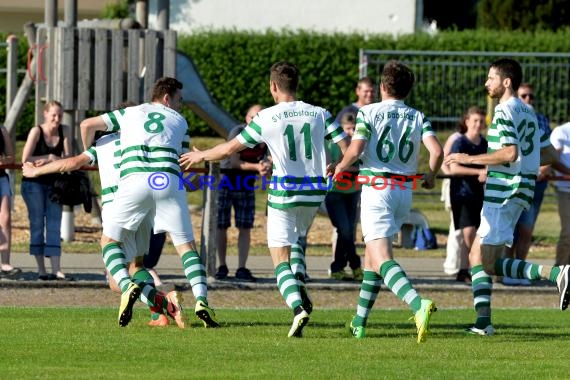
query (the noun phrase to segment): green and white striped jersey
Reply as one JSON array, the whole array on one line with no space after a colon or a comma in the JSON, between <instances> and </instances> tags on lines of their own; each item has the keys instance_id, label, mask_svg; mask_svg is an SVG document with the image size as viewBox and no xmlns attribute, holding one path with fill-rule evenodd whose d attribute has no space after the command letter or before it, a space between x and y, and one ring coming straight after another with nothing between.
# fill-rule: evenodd
<instances>
[{"instance_id":1,"label":"green and white striped jersey","mask_svg":"<svg viewBox=\"0 0 570 380\"><path fill-rule=\"evenodd\" d=\"M266 143L273 161L273 176L269 185L268 198L268 206L279 209L303 206L317 207L321 204L327 192L325 139L331 139L335 144L347 136L327 110L301 101L282 102L259 112L245 129L237 137L240 142L250 148L261 142Z\"/></svg>"},{"instance_id":2,"label":"green and white striped jersey","mask_svg":"<svg viewBox=\"0 0 570 380\"><path fill-rule=\"evenodd\" d=\"M90 165L99 165L99 170L100 176L102 205L113 201L119 180L119 173L121 154L119 133L114 133L103 136L96 141L95 145L82 152L90 158Z\"/></svg>"},{"instance_id":3,"label":"green and white striped jersey","mask_svg":"<svg viewBox=\"0 0 570 380\"><path fill-rule=\"evenodd\" d=\"M407 105L401 100L386 100L361 107L357 115L356 128L352 140L364 140L368 143L361 157L362 162L359 175L369 177L368 185L372 184L372 177L385 177L391 174L404 175L417 175L418 158L422 139L429 136L435 135L430 122L423 113ZM407 184L412 186L408 180Z\"/></svg>"},{"instance_id":4,"label":"green and white striped jersey","mask_svg":"<svg viewBox=\"0 0 570 380\"><path fill-rule=\"evenodd\" d=\"M509 145L518 145L518 157L516 161L499 165L489 165L487 169L487 178L484 195L484 203L490 207L500 207L508 201L517 203L528 209L533 198L536 178L538 173L540 162L540 149L547 146L549 142L548 137L539 128L536 116L533 110L516 97L512 97L506 101L499 104L495 107L493 119L487 134L488 146L488 152L491 153Z\"/></svg>"},{"instance_id":5,"label":"green and white striped jersey","mask_svg":"<svg viewBox=\"0 0 570 380\"><path fill-rule=\"evenodd\" d=\"M179 155L188 151L190 139L188 125L185 119L176 111L158 103L147 103L136 106L118 110L101 115L107 126L108 131L121 131L121 153L120 174L121 178L133 173L156 172L167 172L176 175L180 174Z\"/></svg>"}]
</instances>

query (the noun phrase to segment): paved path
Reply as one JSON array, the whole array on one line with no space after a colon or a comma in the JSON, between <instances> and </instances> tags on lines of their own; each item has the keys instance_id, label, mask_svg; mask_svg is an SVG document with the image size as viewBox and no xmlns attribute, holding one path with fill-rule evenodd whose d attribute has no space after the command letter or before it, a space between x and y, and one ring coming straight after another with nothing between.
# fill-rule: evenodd
<instances>
[{"instance_id":1,"label":"paved path","mask_svg":"<svg viewBox=\"0 0 570 380\"><path fill-rule=\"evenodd\" d=\"M106 287L103 265L100 254L64 254L62 258L62 266L66 274L73 276L76 280L72 282L54 281L38 281L37 277L35 260L32 256L22 253L13 253L10 260L14 266L21 268L23 272L15 278L0 278L0 288L5 287ZM442 269L443 258L415 258L403 257L395 259L401 264L416 287L420 289L428 288L441 291L470 291L470 286L454 281L454 277L446 275ZM270 256L249 256L248 267L259 280L254 283L250 283L237 281L231 277L224 281L216 281L212 276L208 279L210 287L214 289L233 288L275 288L275 281ZM359 287L359 283L347 281L336 281L328 278L329 257L309 255L306 259L310 281L307 285L311 288L332 289L351 289ZM184 276L178 256L169 254L162 256L156 269L164 282L183 288L187 288L188 284ZM551 283L540 281L529 287L523 287L529 291L553 291ZM228 264L231 276L237 267L237 256L228 256ZM493 287L495 291L514 288L504 286L500 282ZM549 264L552 260L537 260L543 264Z\"/></svg>"}]
</instances>

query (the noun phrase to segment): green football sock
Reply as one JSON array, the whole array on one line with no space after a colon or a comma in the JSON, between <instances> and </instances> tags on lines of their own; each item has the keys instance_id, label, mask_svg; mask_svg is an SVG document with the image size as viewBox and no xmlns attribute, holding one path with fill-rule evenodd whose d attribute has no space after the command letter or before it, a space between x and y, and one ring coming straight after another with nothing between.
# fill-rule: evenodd
<instances>
[{"instance_id":1,"label":"green football sock","mask_svg":"<svg viewBox=\"0 0 570 380\"><path fill-rule=\"evenodd\" d=\"M290 264L287 262L281 262L275 269L275 275L277 279L277 285L280 292L287 305L292 309L294 309L302 305L302 301L298 284L296 279L291 270Z\"/></svg>"},{"instance_id":2,"label":"green football sock","mask_svg":"<svg viewBox=\"0 0 570 380\"><path fill-rule=\"evenodd\" d=\"M384 282L389 289L400 299L408 304L414 314L421 308L421 298L417 293L408 279L405 272L395 260L388 260L381 265L380 270L380 275L384 278Z\"/></svg>"},{"instance_id":3,"label":"green football sock","mask_svg":"<svg viewBox=\"0 0 570 380\"><path fill-rule=\"evenodd\" d=\"M365 327L367 322L368 317L371 310L379 293L382 281L382 277L376 272L368 270L364 270L363 275L363 280L361 284L356 314L352 321L352 325L355 327L360 326Z\"/></svg>"}]
</instances>

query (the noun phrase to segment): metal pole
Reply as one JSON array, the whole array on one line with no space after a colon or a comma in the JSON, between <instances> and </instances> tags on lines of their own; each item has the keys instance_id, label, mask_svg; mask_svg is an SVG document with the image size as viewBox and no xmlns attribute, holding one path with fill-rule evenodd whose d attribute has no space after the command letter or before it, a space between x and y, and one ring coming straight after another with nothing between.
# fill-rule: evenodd
<instances>
[{"instance_id":1,"label":"metal pole","mask_svg":"<svg viewBox=\"0 0 570 380\"><path fill-rule=\"evenodd\" d=\"M148 13L149 15L148 6L148 0L137 0L136 5L136 20L141 26L141 28L145 30L148 29ZM138 59L139 63L138 71L139 77L145 67L144 59L145 55L145 45L144 38L139 38L139 55ZM144 78L141 78L140 85L140 91L142 94L144 87ZM141 98L145 98L144 94Z\"/></svg>"},{"instance_id":2,"label":"metal pole","mask_svg":"<svg viewBox=\"0 0 570 380\"><path fill-rule=\"evenodd\" d=\"M422 0L416 0L416 8L415 17L414 28L414 32L418 32L422 30L424 19L424 1Z\"/></svg>"},{"instance_id":3,"label":"metal pole","mask_svg":"<svg viewBox=\"0 0 570 380\"><path fill-rule=\"evenodd\" d=\"M75 230L74 225L74 211L72 206L63 206L63 207L60 231L61 239L65 242L70 242L74 240L74 234ZM62 124L70 126L74 131L74 111L64 111L62 120Z\"/></svg>"},{"instance_id":4,"label":"metal pole","mask_svg":"<svg viewBox=\"0 0 570 380\"><path fill-rule=\"evenodd\" d=\"M45 0L44 21L47 27L53 27L57 26L57 0Z\"/></svg>"},{"instance_id":5,"label":"metal pole","mask_svg":"<svg viewBox=\"0 0 570 380\"><path fill-rule=\"evenodd\" d=\"M65 0L64 7L65 5L64 12L64 22L66 27L76 27L77 25L77 0Z\"/></svg>"},{"instance_id":6,"label":"metal pole","mask_svg":"<svg viewBox=\"0 0 570 380\"><path fill-rule=\"evenodd\" d=\"M157 0L157 30L169 30L169 17L170 0Z\"/></svg>"},{"instance_id":7,"label":"metal pole","mask_svg":"<svg viewBox=\"0 0 570 380\"><path fill-rule=\"evenodd\" d=\"M17 89L17 79L18 57L18 38L14 35L10 35L7 39L7 45L8 43L7 52L8 50L7 59L7 72L6 95L6 112L7 114L11 106L16 95Z\"/></svg>"},{"instance_id":8,"label":"metal pole","mask_svg":"<svg viewBox=\"0 0 570 380\"><path fill-rule=\"evenodd\" d=\"M47 28L53 28L57 26L58 14L57 15L58 5L57 0L45 0L44 17L44 23ZM45 87L40 80L35 80L35 125L41 124L43 111L42 108L42 102L40 86ZM35 53L38 54L40 49L37 46ZM42 42L37 44L39 45L46 42L45 41L41 41ZM48 41L49 44L53 41ZM37 41L34 40L35 45Z\"/></svg>"},{"instance_id":9,"label":"metal pole","mask_svg":"<svg viewBox=\"0 0 570 380\"><path fill-rule=\"evenodd\" d=\"M66 242L74 241L74 234L75 230L74 225L74 210L72 206L63 206L62 218L60 231L61 239ZM77 25L77 0L65 0L64 19L64 27L75 28ZM64 110L62 121L62 124L67 125L71 128L72 153L74 154L78 153L76 149L77 145L76 140L76 114L74 110ZM69 68L65 68L71 75L75 75L73 66ZM65 91L73 92L75 88L66 88ZM72 83L74 87L77 82L75 79Z\"/></svg>"},{"instance_id":10,"label":"metal pole","mask_svg":"<svg viewBox=\"0 0 570 380\"><path fill-rule=\"evenodd\" d=\"M7 67L6 90L6 115L8 115L10 109L16 97L17 91L17 80L18 58L18 39L14 34L7 37ZM12 147L16 147L16 134L14 128L9 132ZM14 178L14 171L11 169L6 171L9 177L12 179ZM15 181L10 181L12 192L13 194L15 191ZM14 205L12 201L12 212L14 209Z\"/></svg>"},{"instance_id":11,"label":"metal pole","mask_svg":"<svg viewBox=\"0 0 570 380\"><path fill-rule=\"evenodd\" d=\"M363 77L367 76L367 57L365 53L364 54L364 49L359 49L359 78L363 78Z\"/></svg>"},{"instance_id":12,"label":"metal pole","mask_svg":"<svg viewBox=\"0 0 570 380\"><path fill-rule=\"evenodd\" d=\"M142 29L147 29L148 27L148 4L147 0L138 0L136 3L136 21L140 24Z\"/></svg>"}]
</instances>

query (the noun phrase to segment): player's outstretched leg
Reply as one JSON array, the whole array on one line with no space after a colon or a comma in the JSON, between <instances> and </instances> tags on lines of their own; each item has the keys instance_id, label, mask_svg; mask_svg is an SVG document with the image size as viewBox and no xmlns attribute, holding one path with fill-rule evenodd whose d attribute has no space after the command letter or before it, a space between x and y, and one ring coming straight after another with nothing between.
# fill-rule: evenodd
<instances>
[{"instance_id":1,"label":"player's outstretched leg","mask_svg":"<svg viewBox=\"0 0 570 380\"><path fill-rule=\"evenodd\" d=\"M437 309L431 300L423 299L419 296L407 278L406 274L398 263L394 260L388 260L383 263L380 268L380 275L384 278L384 282L389 289L399 298L408 304L414 313L413 319L415 320L418 334L417 339L417 343L425 342L429 328L431 316Z\"/></svg>"}]
</instances>

